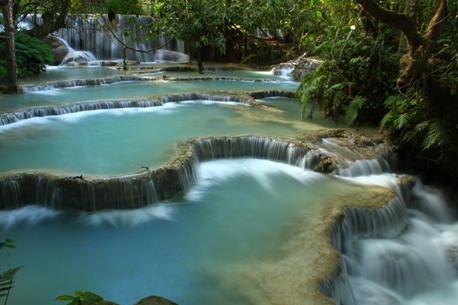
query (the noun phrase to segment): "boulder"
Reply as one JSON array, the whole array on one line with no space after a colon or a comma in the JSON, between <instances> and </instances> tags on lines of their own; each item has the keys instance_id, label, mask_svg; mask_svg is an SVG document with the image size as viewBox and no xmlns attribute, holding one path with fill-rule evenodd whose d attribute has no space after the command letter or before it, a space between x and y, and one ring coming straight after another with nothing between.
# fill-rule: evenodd
<instances>
[{"instance_id":1,"label":"boulder","mask_svg":"<svg viewBox=\"0 0 458 305\"><path fill-rule=\"evenodd\" d=\"M305 53L294 60L288 61L290 62L280 64L273 67L273 73L276 75L283 75L286 71L293 81L301 81L304 76L317 68L323 61L321 59L314 57L310 57Z\"/></svg>"},{"instance_id":2,"label":"boulder","mask_svg":"<svg viewBox=\"0 0 458 305\"><path fill-rule=\"evenodd\" d=\"M149 296L145 298L134 304L135 305L179 305L165 298L158 296Z\"/></svg>"},{"instance_id":3,"label":"boulder","mask_svg":"<svg viewBox=\"0 0 458 305\"><path fill-rule=\"evenodd\" d=\"M46 42L50 47L54 60L53 65L60 65L60 64L66 56L68 54L69 50L67 46L62 40L55 36L50 35L42 41Z\"/></svg>"}]
</instances>

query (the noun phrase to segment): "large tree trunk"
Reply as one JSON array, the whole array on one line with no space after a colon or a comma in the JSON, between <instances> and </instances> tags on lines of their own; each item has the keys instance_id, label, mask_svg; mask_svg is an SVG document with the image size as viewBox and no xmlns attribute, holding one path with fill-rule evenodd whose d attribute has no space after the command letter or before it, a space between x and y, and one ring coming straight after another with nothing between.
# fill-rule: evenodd
<instances>
[{"instance_id":1,"label":"large tree trunk","mask_svg":"<svg viewBox=\"0 0 458 305\"><path fill-rule=\"evenodd\" d=\"M5 93L17 93L17 66L15 57L14 34L14 21L12 15L12 5L11 0L0 1L0 4L4 20L6 48L7 74L6 78L3 80L3 84L6 86Z\"/></svg>"},{"instance_id":2,"label":"large tree trunk","mask_svg":"<svg viewBox=\"0 0 458 305\"><path fill-rule=\"evenodd\" d=\"M435 45L445 19L448 13L447 0L441 0L434 16L431 20L426 31L423 35L419 33L414 19L407 9L407 13L399 13L382 8L372 0L353 0L376 20L400 30L405 36L407 42L408 52L401 58L401 67L399 77L397 82L400 89L413 87L420 88L426 80L422 79L424 74L429 68ZM408 4L417 3L414 1L408 1Z\"/></svg>"}]
</instances>

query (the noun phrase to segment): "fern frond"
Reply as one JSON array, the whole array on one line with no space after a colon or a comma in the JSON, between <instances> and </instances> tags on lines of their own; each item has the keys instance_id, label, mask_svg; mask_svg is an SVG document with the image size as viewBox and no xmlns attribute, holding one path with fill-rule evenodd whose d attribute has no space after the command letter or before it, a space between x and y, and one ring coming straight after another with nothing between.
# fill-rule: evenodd
<instances>
[{"instance_id":1,"label":"fern frond","mask_svg":"<svg viewBox=\"0 0 458 305\"><path fill-rule=\"evenodd\" d=\"M362 108L364 104L367 99L362 97L358 95L353 99L350 102L346 109L345 114L345 121L347 125L351 125L357 118L359 114L359 112Z\"/></svg>"},{"instance_id":2,"label":"fern frond","mask_svg":"<svg viewBox=\"0 0 458 305\"><path fill-rule=\"evenodd\" d=\"M408 142L412 142L412 141L418 134L418 133L412 130L409 131L404 135L403 140Z\"/></svg>"},{"instance_id":3,"label":"fern frond","mask_svg":"<svg viewBox=\"0 0 458 305\"><path fill-rule=\"evenodd\" d=\"M393 121L395 129L401 129L409 122L411 118L411 114L409 113L402 113Z\"/></svg>"},{"instance_id":4,"label":"fern frond","mask_svg":"<svg viewBox=\"0 0 458 305\"><path fill-rule=\"evenodd\" d=\"M385 107L389 108L394 104L396 104L404 100L404 97L401 95L390 95L392 96L388 96L385 101Z\"/></svg>"},{"instance_id":5,"label":"fern frond","mask_svg":"<svg viewBox=\"0 0 458 305\"><path fill-rule=\"evenodd\" d=\"M4 297L10 294L9 293L9 292L13 287L14 278L16 274L22 267L22 266L18 267L17 267L9 269L0 274L0 297Z\"/></svg>"},{"instance_id":6,"label":"fern frond","mask_svg":"<svg viewBox=\"0 0 458 305\"><path fill-rule=\"evenodd\" d=\"M391 130L391 125L390 127L393 117L393 115L391 111L389 111L389 112L385 114L380 123L380 128L382 129Z\"/></svg>"},{"instance_id":7,"label":"fern frond","mask_svg":"<svg viewBox=\"0 0 458 305\"><path fill-rule=\"evenodd\" d=\"M322 89L327 81L327 77L324 72L323 68L323 64L320 64L317 69L310 73L304 76L298 89L296 92L296 94L299 98L302 104L301 113L301 118L304 118L308 104L314 99L319 103Z\"/></svg>"},{"instance_id":8,"label":"fern frond","mask_svg":"<svg viewBox=\"0 0 458 305\"><path fill-rule=\"evenodd\" d=\"M452 138L450 130L446 128L442 121L437 121L430 124L426 135L423 141L422 146L424 150L434 147L442 146L450 143Z\"/></svg>"},{"instance_id":9,"label":"fern frond","mask_svg":"<svg viewBox=\"0 0 458 305\"><path fill-rule=\"evenodd\" d=\"M415 126L414 130L417 132L421 132L427 129L429 125L429 122L428 121L424 121L420 123Z\"/></svg>"},{"instance_id":10,"label":"fern frond","mask_svg":"<svg viewBox=\"0 0 458 305\"><path fill-rule=\"evenodd\" d=\"M334 106L339 107L343 104L347 97L347 96L343 90L339 90L334 93L333 104Z\"/></svg>"}]
</instances>

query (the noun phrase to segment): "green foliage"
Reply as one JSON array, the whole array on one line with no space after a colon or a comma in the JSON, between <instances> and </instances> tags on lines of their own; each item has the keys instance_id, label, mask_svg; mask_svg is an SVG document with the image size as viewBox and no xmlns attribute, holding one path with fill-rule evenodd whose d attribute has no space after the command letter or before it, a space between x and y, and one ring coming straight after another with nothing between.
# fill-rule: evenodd
<instances>
[{"instance_id":1,"label":"green foliage","mask_svg":"<svg viewBox=\"0 0 458 305\"><path fill-rule=\"evenodd\" d=\"M181 1L175 1L165 0L163 1L158 1L157 13L164 23L164 34L172 38L184 40L189 42L191 46L198 48L206 46L215 46L220 52L224 54L226 50L226 39L223 31L225 27L226 17L225 8L219 0Z\"/></svg>"},{"instance_id":2,"label":"green foliage","mask_svg":"<svg viewBox=\"0 0 458 305\"><path fill-rule=\"evenodd\" d=\"M354 27L344 27L334 40L326 40L316 48L315 53L325 61L317 70L303 78L297 92L303 106L301 115L304 118L307 105L316 103L326 117L333 119L336 124L341 121L348 125L361 124L378 125L384 113L384 101L386 96L394 94L397 74L399 69L399 57L391 48L384 45L385 38L392 39L388 34L386 38L384 32L380 31L374 37L373 33L367 34L363 31Z\"/></svg>"},{"instance_id":3,"label":"green foliage","mask_svg":"<svg viewBox=\"0 0 458 305\"><path fill-rule=\"evenodd\" d=\"M47 44L37 38L28 36L25 32L19 31L15 33L15 54L18 71L18 77L21 78L29 77L39 73L45 70L47 64L51 64L53 61L50 48ZM0 62L1 66L0 71L0 76L4 76L1 72L5 70L6 64L6 52L0 52ZM0 49L5 50L5 40L4 33L0 33Z\"/></svg>"},{"instance_id":4,"label":"green foliage","mask_svg":"<svg viewBox=\"0 0 458 305\"><path fill-rule=\"evenodd\" d=\"M5 271L3 271L0 275L0 298L5 298L4 303L6 305L10 294L13 287L14 281L16 274L22 267L23 266L11 268L10 266L9 259L9 254L7 251L8 259L8 266ZM15 247L14 243L15 241L10 239L6 239L3 243L0 243L0 249L5 248L14 249Z\"/></svg>"},{"instance_id":5,"label":"green foliage","mask_svg":"<svg viewBox=\"0 0 458 305\"><path fill-rule=\"evenodd\" d=\"M456 16L458 9L457 5L449 5L449 18L440 22L446 23L431 51L430 57L420 69L422 69L418 80L407 85L402 92L387 97L385 104L387 111L381 123L382 130L388 131L392 137L399 140L401 146L408 147L409 151L415 152L416 158L436 162L433 167L437 166L439 160L451 163L443 167L451 168L450 165L453 161L453 152L456 148L458 137L458 115L456 106L458 102L457 90L458 86L458 44L458 23L451 16ZM420 33L425 30L435 9L423 7L418 13Z\"/></svg>"},{"instance_id":6,"label":"green foliage","mask_svg":"<svg viewBox=\"0 0 458 305\"><path fill-rule=\"evenodd\" d=\"M135 15L139 15L143 14L143 11L141 6L138 0L110 0L107 4L108 11L113 13L116 14Z\"/></svg>"},{"instance_id":7,"label":"green foliage","mask_svg":"<svg viewBox=\"0 0 458 305\"><path fill-rule=\"evenodd\" d=\"M100 296L89 291L81 292L83 291L74 291L74 296L70 295L63 295L59 296L54 300L71 301L69 304L74 305L90 305L103 300L104 299Z\"/></svg>"},{"instance_id":8,"label":"green foliage","mask_svg":"<svg viewBox=\"0 0 458 305\"><path fill-rule=\"evenodd\" d=\"M5 78L7 74L6 65L6 60L2 59L0 59L0 80L4 79Z\"/></svg>"},{"instance_id":9,"label":"green foliage","mask_svg":"<svg viewBox=\"0 0 458 305\"><path fill-rule=\"evenodd\" d=\"M427 102L424 100L401 95L394 95L387 98L385 104L389 110L381 121L381 128L388 131L392 134L397 136L407 143L417 146L421 146L422 149L427 150L433 148L442 148L452 143L453 135L453 125L443 119L431 116L426 106Z\"/></svg>"}]
</instances>

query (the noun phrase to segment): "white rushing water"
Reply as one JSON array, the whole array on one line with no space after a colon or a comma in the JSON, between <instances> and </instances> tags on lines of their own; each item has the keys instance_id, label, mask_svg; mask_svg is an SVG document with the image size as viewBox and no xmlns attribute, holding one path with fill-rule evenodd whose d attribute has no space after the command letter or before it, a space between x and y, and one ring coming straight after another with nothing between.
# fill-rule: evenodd
<instances>
[{"instance_id":1,"label":"white rushing water","mask_svg":"<svg viewBox=\"0 0 458 305\"><path fill-rule=\"evenodd\" d=\"M358 234L345 242L345 250L342 256L349 274L348 280L354 294L356 304L378 305L383 304L423 305L428 304L458 304L458 286L456 252L458 241L457 223L450 207L451 202L447 200L443 193L436 188L425 186L418 179L411 193L403 193L396 184L396 176L382 173L380 162L360 161L343 174L354 177L344 179L356 183L366 185L379 185L392 188L403 201L407 208L407 226L400 232L375 235L366 233Z\"/></svg>"},{"instance_id":2,"label":"white rushing water","mask_svg":"<svg viewBox=\"0 0 458 305\"><path fill-rule=\"evenodd\" d=\"M305 302L302 295L295 295L288 285L306 285L307 276L287 268L278 273L294 277L288 279L264 274L272 258L289 257L287 251L296 251L301 260L291 263L294 269L313 263L296 248L282 247L305 233L300 223L310 221L318 214L325 213L324 202L338 202L342 193L354 189L364 193L364 186L376 185L393 189L399 196L400 210L392 209L397 215L384 215L393 228L385 227L377 233L352 231L342 242L342 258L349 277L342 279L348 287L349 296L332 296L346 305L393 305L458 304L457 258L458 248L458 225L450 208L452 204L436 189L417 183L411 194L396 185L399 179L388 162L382 160L356 161L338 177L316 173L301 166L290 165L264 160L242 158L231 160L214 160L200 164L197 181L189 190L161 203L127 211L113 210L93 212L59 211L36 206L0 212L1 235L16 240L16 249L9 251L12 266L24 265L17 275L16 284L8 301L12 305L55 304L54 299L59 294L71 294L76 290L90 290L122 305L133 304L143 297L154 294L166 297L181 305L205 304L242 305L296 304ZM167 148L178 140L205 134L259 132L284 134L292 130L274 121L262 125L244 112L257 110L246 107L195 102L179 104L171 104L164 108L108 110L32 119L0 127L0 147L4 170L36 168L38 163L47 169L74 171L79 174L85 163L73 167L84 154L91 170L102 174L111 171L124 154L123 164L141 166L162 154L164 158L168 156ZM181 91L194 91L200 88L213 89L237 90L286 85L282 83L195 81L182 83L125 83L106 86L51 90L19 96L16 100L0 97L6 108L18 101L22 107L77 101L86 101ZM346 160L341 154L353 154L332 141L324 141L322 151L339 160ZM176 138L160 144L154 142L163 136L165 130L175 132ZM369 211L359 220L369 227L378 225ZM276 286L274 299L267 289L272 282ZM202 118L202 108L215 107ZM6 257L3 251L0 266L4 265ZM30 145L42 145L40 149L32 150ZM298 123L287 114L282 118ZM85 143L91 137L91 146ZM245 277L248 271L252 277Z\"/></svg>"},{"instance_id":3,"label":"white rushing water","mask_svg":"<svg viewBox=\"0 0 458 305\"><path fill-rule=\"evenodd\" d=\"M394 185L397 176L387 173L338 179L293 166L274 162L252 159L237 159L205 162L201 166L197 183L185 194L167 202L131 211L103 211L92 213L54 211L34 206L8 212L0 212L0 222L4 236L17 240L17 249L11 252L13 265L27 265L17 276L17 283L9 304L50 304L55 296L77 290L91 290L121 304L131 304L148 294L158 294L169 298L180 304L218 303L223 304L262 304L245 298L260 293L250 292L251 287L238 287L234 282L243 281L235 270L248 263L262 281L263 272L256 263L249 263L254 258L261 263L264 256L270 257L297 232L284 229L295 222L296 217L323 199L323 195L338 198L339 192L354 185ZM442 194L435 189L417 184L408 203L408 227L398 236L391 238L360 236L347 243L343 256L349 275L348 280L355 297L355 304L400 304L407 305L438 304L457 304L458 297L456 271L446 257L446 249L455 249L458 242L458 224L452 221ZM285 305L291 296L284 295ZM215 270L222 270L222 274L215 274ZM42 274L49 274L45 281Z\"/></svg>"},{"instance_id":4,"label":"white rushing water","mask_svg":"<svg viewBox=\"0 0 458 305\"><path fill-rule=\"evenodd\" d=\"M17 283L8 304L53 304L53 299L60 294L68 294L76 290L90 290L121 304L132 304L150 294L161 295L181 304L250 304L246 301L231 299L231 293L218 285L222 280L212 270L230 266L275 250L284 237L281 233L282 229L296 213L313 203L313 198L319 195L317 186L324 181L332 182L329 177L288 165L253 159L240 159L206 162L201 165L199 182L187 193L163 204L130 211L104 211L93 213L56 212L37 207L29 207L9 212L0 212L0 221L4 235L17 241L15 250L11 252L13 265L27 265L17 275Z\"/></svg>"}]
</instances>

